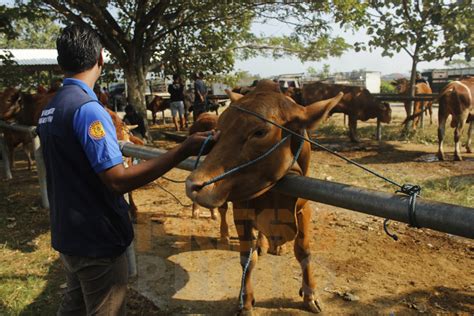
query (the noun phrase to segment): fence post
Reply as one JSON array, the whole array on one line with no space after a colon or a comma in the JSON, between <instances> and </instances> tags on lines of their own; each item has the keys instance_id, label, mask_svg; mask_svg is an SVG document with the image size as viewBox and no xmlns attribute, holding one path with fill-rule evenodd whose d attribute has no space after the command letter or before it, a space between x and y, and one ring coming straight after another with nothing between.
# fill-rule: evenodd
<instances>
[{"instance_id":1,"label":"fence post","mask_svg":"<svg viewBox=\"0 0 474 316\"><path fill-rule=\"evenodd\" d=\"M424 119L425 105L423 100L421 103L421 116L420 120L421 118L420 128L423 129L424 127Z\"/></svg>"},{"instance_id":2,"label":"fence post","mask_svg":"<svg viewBox=\"0 0 474 316\"><path fill-rule=\"evenodd\" d=\"M47 190L46 175L44 161L39 138L38 136L32 136L32 140L34 148L34 154L35 158L38 177L42 202L42 206L45 208L49 208L49 202L47 194Z\"/></svg>"},{"instance_id":3,"label":"fence post","mask_svg":"<svg viewBox=\"0 0 474 316\"><path fill-rule=\"evenodd\" d=\"M134 247L134 241L131 242L131 243L126 249L125 253L128 264L128 270L129 278L131 278L136 277L138 273L137 268L137 262L136 255ZM129 195L127 192L125 195L124 193L124 198L128 204L130 202ZM124 161L124 165L127 169L129 167L127 161ZM133 166L133 159L132 157L131 163Z\"/></svg>"},{"instance_id":4,"label":"fence post","mask_svg":"<svg viewBox=\"0 0 474 316\"><path fill-rule=\"evenodd\" d=\"M5 179L10 180L12 179L12 175L10 167L9 154L7 146L6 146L3 133L1 134L0 135L0 152L2 156L2 159L4 167Z\"/></svg>"},{"instance_id":5,"label":"fence post","mask_svg":"<svg viewBox=\"0 0 474 316\"><path fill-rule=\"evenodd\" d=\"M379 118L377 118L377 122L376 135L376 139L377 141L381 141L382 137L382 126Z\"/></svg>"}]
</instances>

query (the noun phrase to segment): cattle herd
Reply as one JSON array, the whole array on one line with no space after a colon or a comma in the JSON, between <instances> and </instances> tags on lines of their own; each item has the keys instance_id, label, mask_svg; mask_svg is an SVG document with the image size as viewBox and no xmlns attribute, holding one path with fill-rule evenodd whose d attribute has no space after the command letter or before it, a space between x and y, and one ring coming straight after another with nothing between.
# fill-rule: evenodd
<instances>
[{"instance_id":1,"label":"cattle herd","mask_svg":"<svg viewBox=\"0 0 474 316\"><path fill-rule=\"evenodd\" d=\"M310 259L309 234L311 222L311 210L306 200L270 191L276 182L289 173L300 175L308 175L311 149L309 144L287 134L276 126L267 124L257 116L261 116L304 136L333 113L343 113L349 116L349 136L352 141L358 141L357 122L375 118L384 123L391 122L391 109L388 103L380 102L365 88L315 82L305 85L300 89L290 88L282 93L278 84L268 80L262 80L253 87L227 92L231 102L230 107L219 116L206 113L200 116L190 128L189 134L218 128L221 132L221 139L198 167L188 177L186 183L186 193L194 203L193 216L197 215L199 205L211 209L214 217L214 209L218 208L223 220L227 209L227 201L232 201L234 218L240 244L241 264L245 272L243 278L241 312L250 313L255 302L254 292L251 282L252 272L257 263L258 254L263 252L278 253L281 246L287 242L294 241L294 254L301 267L302 275L300 294L307 309L316 313L322 310L315 294L315 286ZM455 160L461 160L460 140L464 125L469 124L467 151L471 153L471 139L474 121L474 78L466 77L448 84L439 94L438 127L439 148L438 159L444 160L443 144L446 120L451 115L451 125L455 130ZM16 122L23 125L36 125L41 111L54 95L55 91L33 94L23 93L14 88L7 88L0 95L0 119L9 122ZM29 155L30 140L18 133L4 130L3 134L11 156L9 161L13 164L13 149L21 143ZM130 134L129 129L114 112L108 110L116 129L118 139L143 144L141 140ZM415 129L423 107L432 116L432 102L415 102L414 113L407 119L413 119ZM158 97L150 103L155 113L166 108L164 100ZM224 219L221 223L221 240L229 242L228 226ZM400 93L407 93L407 81L401 80L393 83ZM418 93L431 93L429 86L420 82L416 88ZM237 170L232 176L224 177L226 170ZM264 157L262 163L249 164L247 163Z\"/></svg>"}]
</instances>

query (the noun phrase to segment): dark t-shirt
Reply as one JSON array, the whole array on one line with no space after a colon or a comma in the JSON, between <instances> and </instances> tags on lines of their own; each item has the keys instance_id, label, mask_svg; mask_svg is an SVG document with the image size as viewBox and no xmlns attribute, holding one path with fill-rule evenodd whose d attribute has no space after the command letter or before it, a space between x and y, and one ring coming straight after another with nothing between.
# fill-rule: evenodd
<instances>
[{"instance_id":1,"label":"dark t-shirt","mask_svg":"<svg viewBox=\"0 0 474 316\"><path fill-rule=\"evenodd\" d=\"M201 104L205 103L205 101L203 102L200 97L198 93L198 92L203 96L205 97L207 94L207 87L202 79L197 79L194 84L195 94L195 101L194 99L195 104Z\"/></svg>"},{"instance_id":2,"label":"dark t-shirt","mask_svg":"<svg viewBox=\"0 0 474 316\"><path fill-rule=\"evenodd\" d=\"M168 87L168 91L170 94L170 102L183 101L184 101L184 87L183 85L178 83L179 84L173 83L175 84L170 84Z\"/></svg>"}]
</instances>

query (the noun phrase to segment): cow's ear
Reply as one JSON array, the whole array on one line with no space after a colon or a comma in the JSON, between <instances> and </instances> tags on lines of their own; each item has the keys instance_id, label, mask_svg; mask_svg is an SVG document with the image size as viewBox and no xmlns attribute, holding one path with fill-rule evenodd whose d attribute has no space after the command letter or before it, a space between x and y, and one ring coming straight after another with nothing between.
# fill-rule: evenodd
<instances>
[{"instance_id":1,"label":"cow's ear","mask_svg":"<svg viewBox=\"0 0 474 316\"><path fill-rule=\"evenodd\" d=\"M330 99L319 101L309 105L304 108L303 123L305 126L305 128L310 130L315 128L319 124L325 120L329 115L330 111L338 104L344 95L344 92L339 92L336 96Z\"/></svg>"},{"instance_id":2,"label":"cow's ear","mask_svg":"<svg viewBox=\"0 0 474 316\"><path fill-rule=\"evenodd\" d=\"M238 93L232 92L231 90L227 89L225 89L226 94L227 94L232 102L236 102L237 101L243 97L243 95Z\"/></svg>"}]
</instances>

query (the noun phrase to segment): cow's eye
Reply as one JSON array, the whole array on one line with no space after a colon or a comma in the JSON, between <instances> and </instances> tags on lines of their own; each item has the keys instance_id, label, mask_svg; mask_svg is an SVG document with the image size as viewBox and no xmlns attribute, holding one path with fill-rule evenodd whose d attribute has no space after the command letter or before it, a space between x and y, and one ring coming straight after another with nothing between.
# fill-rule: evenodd
<instances>
[{"instance_id":1,"label":"cow's eye","mask_svg":"<svg viewBox=\"0 0 474 316\"><path fill-rule=\"evenodd\" d=\"M253 137L255 137L259 138L263 137L267 134L267 130L265 129L259 129L261 130L256 130L258 131L254 132Z\"/></svg>"}]
</instances>

